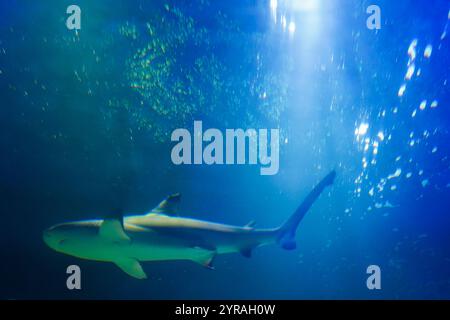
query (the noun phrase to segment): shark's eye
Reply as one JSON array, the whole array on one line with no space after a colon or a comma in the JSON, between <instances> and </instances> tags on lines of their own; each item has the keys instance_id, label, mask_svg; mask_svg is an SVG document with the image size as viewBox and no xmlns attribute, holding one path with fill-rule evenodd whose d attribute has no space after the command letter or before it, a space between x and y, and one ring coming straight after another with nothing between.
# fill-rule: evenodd
<instances>
[{"instance_id":1,"label":"shark's eye","mask_svg":"<svg viewBox=\"0 0 450 320\"><path fill-rule=\"evenodd\" d=\"M59 241L58 244L59 245L61 245L65 243L66 241L66 239L63 239Z\"/></svg>"}]
</instances>

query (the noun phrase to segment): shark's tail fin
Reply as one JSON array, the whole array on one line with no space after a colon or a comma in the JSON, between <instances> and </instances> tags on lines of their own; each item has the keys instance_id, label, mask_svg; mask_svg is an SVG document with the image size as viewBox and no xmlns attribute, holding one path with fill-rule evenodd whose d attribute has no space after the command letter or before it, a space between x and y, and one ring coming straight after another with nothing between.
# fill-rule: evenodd
<instances>
[{"instance_id":1,"label":"shark's tail fin","mask_svg":"<svg viewBox=\"0 0 450 320\"><path fill-rule=\"evenodd\" d=\"M295 236L297 228L300 222L306 213L321 193L327 186L332 185L336 176L335 170L333 170L317 185L314 188L307 196L301 204L288 220L278 229L278 242L284 249L291 250L296 248Z\"/></svg>"}]
</instances>

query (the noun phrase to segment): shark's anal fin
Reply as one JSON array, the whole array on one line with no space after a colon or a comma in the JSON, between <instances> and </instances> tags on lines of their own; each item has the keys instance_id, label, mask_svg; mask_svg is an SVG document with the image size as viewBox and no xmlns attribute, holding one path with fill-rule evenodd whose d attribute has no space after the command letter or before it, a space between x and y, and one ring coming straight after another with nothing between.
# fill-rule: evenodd
<instances>
[{"instance_id":1,"label":"shark's anal fin","mask_svg":"<svg viewBox=\"0 0 450 320\"><path fill-rule=\"evenodd\" d=\"M208 250L199 247L195 247L195 249L198 249L202 251L199 255L197 255L191 259L192 261L197 263L209 269L214 270L213 261L216 255L216 251Z\"/></svg>"},{"instance_id":2,"label":"shark's anal fin","mask_svg":"<svg viewBox=\"0 0 450 320\"><path fill-rule=\"evenodd\" d=\"M99 230L99 234L102 238L115 242L129 242L130 238L128 236L125 232L121 221L117 219L105 219L102 223Z\"/></svg>"},{"instance_id":3,"label":"shark's anal fin","mask_svg":"<svg viewBox=\"0 0 450 320\"><path fill-rule=\"evenodd\" d=\"M121 258L114 262L119 268L129 275L135 278L140 279L146 279L147 277L141 265L136 259L130 258Z\"/></svg>"},{"instance_id":4,"label":"shark's anal fin","mask_svg":"<svg viewBox=\"0 0 450 320\"><path fill-rule=\"evenodd\" d=\"M158 206L153 209L150 213L155 213L172 215L176 215L178 211L178 208L181 197L181 193L178 193L170 195L168 197L161 202Z\"/></svg>"}]
</instances>

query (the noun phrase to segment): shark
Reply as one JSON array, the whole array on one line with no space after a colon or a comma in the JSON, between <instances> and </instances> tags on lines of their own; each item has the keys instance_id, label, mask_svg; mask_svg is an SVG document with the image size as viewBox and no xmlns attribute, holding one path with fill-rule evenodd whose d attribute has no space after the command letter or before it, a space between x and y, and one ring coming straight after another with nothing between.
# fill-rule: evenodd
<instances>
[{"instance_id":1,"label":"shark","mask_svg":"<svg viewBox=\"0 0 450 320\"><path fill-rule=\"evenodd\" d=\"M240 253L246 257L251 257L252 250L263 245L276 244L287 250L292 250L296 248L296 232L299 225L304 216L326 187L333 184L336 174L334 169L313 188L291 216L277 228L256 229L253 221L244 226L235 226L182 217L177 215L181 194L174 194L167 197L148 213L137 215L124 216L121 211L117 211L101 219L68 222L55 225L43 231L43 240L52 249L58 252L78 258L96 261L113 263L127 274L138 279L146 279L147 276L140 262L154 261L185 260L192 261L213 270L213 260L218 255L232 253Z\"/></svg>"}]
</instances>

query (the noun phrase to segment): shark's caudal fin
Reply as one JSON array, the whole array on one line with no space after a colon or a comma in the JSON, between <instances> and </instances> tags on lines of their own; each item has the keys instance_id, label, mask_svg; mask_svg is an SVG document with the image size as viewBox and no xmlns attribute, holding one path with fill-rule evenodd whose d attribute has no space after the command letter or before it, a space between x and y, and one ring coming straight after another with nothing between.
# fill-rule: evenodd
<instances>
[{"instance_id":1,"label":"shark's caudal fin","mask_svg":"<svg viewBox=\"0 0 450 320\"><path fill-rule=\"evenodd\" d=\"M300 222L306 213L319 196L324 189L328 186L333 184L336 174L337 173L333 170L317 185L314 188L307 196L301 204L288 220L278 229L278 242L284 249L291 250L296 248L295 236L297 228Z\"/></svg>"}]
</instances>

